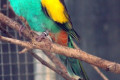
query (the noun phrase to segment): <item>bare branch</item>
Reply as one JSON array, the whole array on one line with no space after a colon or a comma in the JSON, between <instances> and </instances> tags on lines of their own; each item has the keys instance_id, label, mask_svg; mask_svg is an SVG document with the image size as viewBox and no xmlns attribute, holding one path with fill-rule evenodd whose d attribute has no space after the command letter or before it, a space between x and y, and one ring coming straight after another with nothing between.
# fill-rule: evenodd
<instances>
[{"instance_id":1,"label":"bare branch","mask_svg":"<svg viewBox=\"0 0 120 80\"><path fill-rule=\"evenodd\" d=\"M20 54L28 52L30 49L26 48L23 49L23 50L19 52Z\"/></svg>"},{"instance_id":2,"label":"bare branch","mask_svg":"<svg viewBox=\"0 0 120 80\"><path fill-rule=\"evenodd\" d=\"M91 65L97 72L103 79L104 80L109 80L100 70L99 68L93 65Z\"/></svg>"},{"instance_id":3,"label":"bare branch","mask_svg":"<svg viewBox=\"0 0 120 80\"><path fill-rule=\"evenodd\" d=\"M96 66L106 70L109 71L116 73L120 73L120 64L113 62L111 62L107 60L105 60L101 58L88 54L85 52L79 49L73 49L66 47L53 43L49 43L49 41L48 40L44 40L40 42L36 42L36 40L34 43L22 42L22 44L18 44L20 43L18 42L14 44L17 44L21 46L23 46L27 48L37 49L41 49L41 50L55 53L70 57L76 58L77 59L82 60L88 63ZM4 23L14 29L18 31L20 26L21 26L21 25L12 20L0 13L0 22ZM25 30L24 29L23 34L30 39L34 38L35 40L35 37L30 37L30 32ZM4 37L0 37L1 40L5 39L5 41L7 41ZM14 43L15 42L9 41L10 42ZM35 33L34 36L37 36ZM7 39L10 40L10 38Z\"/></svg>"}]
</instances>

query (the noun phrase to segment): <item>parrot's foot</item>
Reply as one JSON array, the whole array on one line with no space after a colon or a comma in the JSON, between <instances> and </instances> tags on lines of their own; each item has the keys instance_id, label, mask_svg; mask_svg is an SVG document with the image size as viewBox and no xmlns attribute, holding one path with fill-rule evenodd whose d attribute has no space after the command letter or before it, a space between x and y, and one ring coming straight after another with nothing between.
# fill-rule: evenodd
<instances>
[{"instance_id":1,"label":"parrot's foot","mask_svg":"<svg viewBox=\"0 0 120 80\"><path fill-rule=\"evenodd\" d=\"M19 31L19 35L21 38L22 33L25 29L25 27L24 26L20 26Z\"/></svg>"},{"instance_id":2,"label":"parrot's foot","mask_svg":"<svg viewBox=\"0 0 120 80\"><path fill-rule=\"evenodd\" d=\"M41 35L37 37L37 41L39 42L43 40L41 39L44 39L48 36L49 32L47 29L46 31L41 34Z\"/></svg>"}]
</instances>

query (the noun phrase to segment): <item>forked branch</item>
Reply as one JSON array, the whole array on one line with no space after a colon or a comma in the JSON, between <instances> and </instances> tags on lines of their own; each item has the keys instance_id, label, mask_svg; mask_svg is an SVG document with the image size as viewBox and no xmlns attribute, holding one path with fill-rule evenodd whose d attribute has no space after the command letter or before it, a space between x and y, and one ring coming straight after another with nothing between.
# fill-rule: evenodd
<instances>
[{"instance_id":1,"label":"forked branch","mask_svg":"<svg viewBox=\"0 0 120 80\"><path fill-rule=\"evenodd\" d=\"M16 43L15 44L29 48L36 49L40 49L44 51L52 52L63 55L70 57L76 58L80 60L82 60L88 63L96 66L106 70L109 71L116 73L120 74L118 73L120 73L120 64L106 60L103 59L89 54L79 49L73 49L59 45L51 42L50 41L49 45L47 40L44 40L40 42L39 43L35 41L34 43L22 42L25 43L21 45L20 43ZM15 30L17 30L18 32L20 25L21 27L21 25L12 20L0 13L0 22L1 22L7 25ZM30 36L30 32L26 30L23 31L24 36L28 37L26 38L32 39L34 38L34 40L36 35L37 37L37 34L34 34L34 37L33 37ZM2 38L0 38L2 40L3 40L3 36ZM14 42L11 41L11 43L15 43ZM6 39L5 41L7 41Z\"/></svg>"}]
</instances>

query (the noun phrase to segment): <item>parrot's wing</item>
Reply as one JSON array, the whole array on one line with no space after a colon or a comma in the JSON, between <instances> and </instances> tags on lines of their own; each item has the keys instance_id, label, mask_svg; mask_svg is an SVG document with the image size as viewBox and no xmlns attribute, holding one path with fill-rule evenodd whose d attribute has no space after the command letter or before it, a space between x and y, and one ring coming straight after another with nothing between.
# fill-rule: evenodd
<instances>
[{"instance_id":1,"label":"parrot's wing","mask_svg":"<svg viewBox=\"0 0 120 80\"><path fill-rule=\"evenodd\" d=\"M67 13L66 9L64 5L64 4L63 0L62 2L59 0L42 0L41 4L42 2L43 11L53 20L58 23L64 24L65 23L69 22L69 17ZM71 25L69 28L70 29L72 29Z\"/></svg>"},{"instance_id":2,"label":"parrot's wing","mask_svg":"<svg viewBox=\"0 0 120 80\"><path fill-rule=\"evenodd\" d=\"M64 30L68 32L68 34L69 34L74 38L77 40L79 40L79 36L74 30L72 27L72 24L69 16L67 12L67 10L65 6L63 1L61 0L42 0L41 4L42 2L42 7L45 14L51 19Z\"/></svg>"}]
</instances>

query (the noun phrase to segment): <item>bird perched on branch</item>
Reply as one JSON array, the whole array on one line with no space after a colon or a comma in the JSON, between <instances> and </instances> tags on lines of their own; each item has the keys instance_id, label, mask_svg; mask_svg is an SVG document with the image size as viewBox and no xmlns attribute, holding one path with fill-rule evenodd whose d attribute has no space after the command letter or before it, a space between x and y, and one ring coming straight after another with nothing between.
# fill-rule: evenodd
<instances>
[{"instance_id":1,"label":"bird perched on branch","mask_svg":"<svg viewBox=\"0 0 120 80\"><path fill-rule=\"evenodd\" d=\"M37 32L43 32L43 34L47 34L45 32L46 30L50 31L49 34L54 42L55 42L61 45L66 46L73 48L73 42L72 38L73 38L78 41L79 41L79 36L75 31L72 26L72 24L70 20L70 18L67 12L64 2L64 0L9 0L10 4L13 9L13 10L16 14L16 15L24 17L27 21L31 28L33 30ZM70 76L74 77L78 77L78 80L88 80L88 78L85 73L79 60L67 57L60 55L59 56L60 58L62 62L63 62L67 69Z\"/></svg>"}]
</instances>

